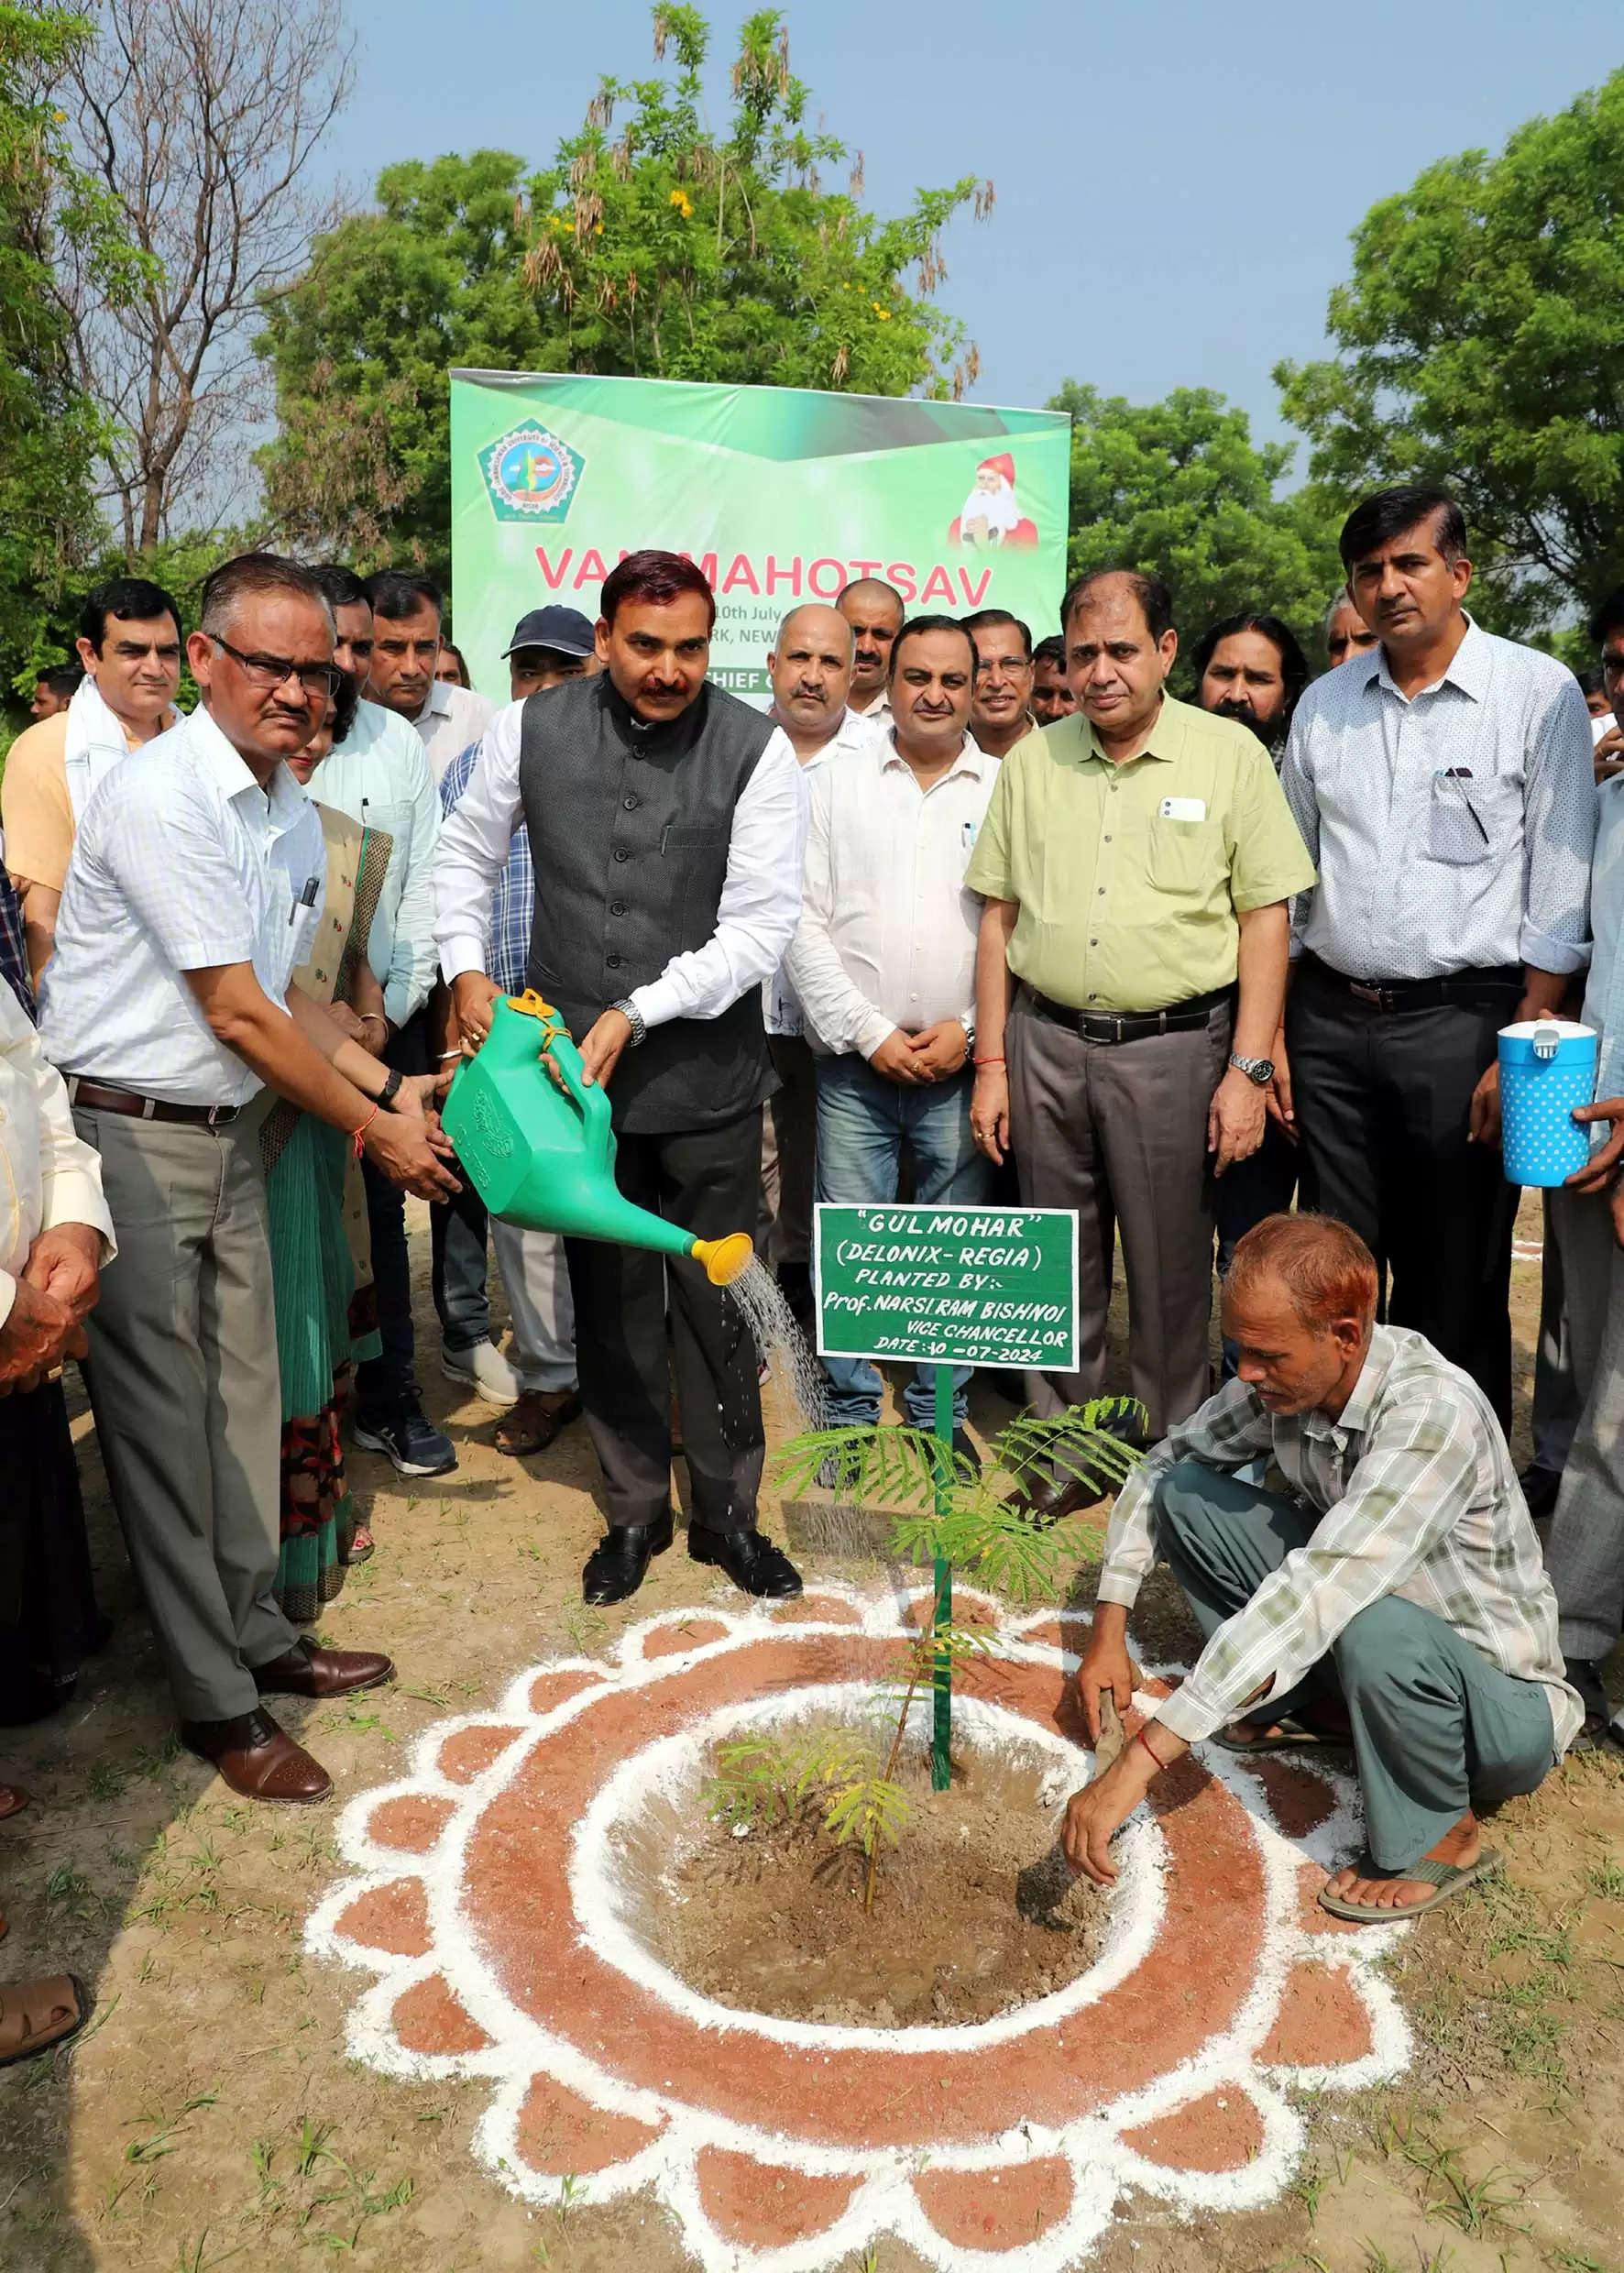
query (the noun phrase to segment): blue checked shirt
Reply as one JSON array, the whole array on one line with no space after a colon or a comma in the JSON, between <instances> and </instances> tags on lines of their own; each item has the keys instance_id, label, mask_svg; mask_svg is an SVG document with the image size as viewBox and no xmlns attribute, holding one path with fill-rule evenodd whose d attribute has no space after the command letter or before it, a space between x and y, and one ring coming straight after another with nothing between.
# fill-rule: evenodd
<instances>
[{"instance_id":1,"label":"blue checked shirt","mask_svg":"<svg viewBox=\"0 0 1624 2273\"><path fill-rule=\"evenodd\" d=\"M488 951L483 968L493 982L511 995L522 993L534 912L534 877L527 829L522 824L512 832L508 861L494 890L490 910ZM466 788L484 744L477 741L462 751L448 765L439 783L442 818L449 818Z\"/></svg>"},{"instance_id":2,"label":"blue checked shirt","mask_svg":"<svg viewBox=\"0 0 1624 2273\"><path fill-rule=\"evenodd\" d=\"M1187 1742L1200 1742L1239 1714L1264 1685L1284 1696L1323 1657L1358 1610L1393 1594L1444 1621L1505 1675L1542 1684L1550 1701L1558 1757L1579 1731L1583 1707L1564 1679L1555 1596L1500 1427L1477 1386L1415 1332L1377 1325L1353 1395L1336 1420L1322 1411L1272 1417L1249 1385L1234 1378L1174 1430L1130 1475L1117 1496L1107 1535L1098 1599L1131 1607L1156 1560L1155 1491L1174 1464L1190 1460L1231 1474L1271 1452L1292 1495L1322 1519L1306 1544L1290 1552L1244 1607L1213 1634L1191 1674L1154 1715Z\"/></svg>"}]
</instances>

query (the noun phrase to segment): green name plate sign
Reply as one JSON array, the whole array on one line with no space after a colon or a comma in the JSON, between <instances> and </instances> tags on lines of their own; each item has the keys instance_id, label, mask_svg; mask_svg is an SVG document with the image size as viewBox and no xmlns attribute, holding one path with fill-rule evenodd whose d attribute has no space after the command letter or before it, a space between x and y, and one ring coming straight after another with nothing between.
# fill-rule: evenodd
<instances>
[{"instance_id":1,"label":"green name plate sign","mask_svg":"<svg viewBox=\"0 0 1624 2273\"><path fill-rule=\"evenodd\" d=\"M815 1257L819 1355L1072 1371L1077 1366L1076 1211L1053 1209L818 1203L816 1209Z\"/></svg>"}]
</instances>

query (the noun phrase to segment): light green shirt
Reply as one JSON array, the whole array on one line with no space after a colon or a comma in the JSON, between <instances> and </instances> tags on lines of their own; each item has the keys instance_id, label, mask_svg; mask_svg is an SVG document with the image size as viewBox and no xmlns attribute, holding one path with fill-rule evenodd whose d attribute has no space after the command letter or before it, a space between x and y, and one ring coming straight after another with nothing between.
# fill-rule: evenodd
<instances>
[{"instance_id":1,"label":"light green shirt","mask_svg":"<svg viewBox=\"0 0 1624 2273\"><path fill-rule=\"evenodd\" d=\"M1128 1012L1158 1010L1234 983L1237 973L1238 914L1288 900L1316 878L1267 749L1247 728L1165 697L1149 747L1124 765L1108 759L1081 712L1025 738L1006 756L966 874L969 890L1020 905L1007 955L1012 971L1037 991L1073 1008Z\"/></svg>"}]
</instances>

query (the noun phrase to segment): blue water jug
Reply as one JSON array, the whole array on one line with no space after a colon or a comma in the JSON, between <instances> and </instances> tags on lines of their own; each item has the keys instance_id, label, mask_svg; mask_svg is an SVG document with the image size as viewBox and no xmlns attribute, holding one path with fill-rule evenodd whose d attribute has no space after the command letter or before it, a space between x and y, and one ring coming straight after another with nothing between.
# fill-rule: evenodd
<instances>
[{"instance_id":1,"label":"blue water jug","mask_svg":"<svg viewBox=\"0 0 1624 2273\"><path fill-rule=\"evenodd\" d=\"M1504 1172L1509 1181L1522 1186L1554 1187L1586 1164L1592 1149L1588 1126L1573 1122L1573 1110L1593 1102L1598 1038L1593 1028L1552 1018L1520 1022L1501 1030L1498 1037Z\"/></svg>"}]
</instances>

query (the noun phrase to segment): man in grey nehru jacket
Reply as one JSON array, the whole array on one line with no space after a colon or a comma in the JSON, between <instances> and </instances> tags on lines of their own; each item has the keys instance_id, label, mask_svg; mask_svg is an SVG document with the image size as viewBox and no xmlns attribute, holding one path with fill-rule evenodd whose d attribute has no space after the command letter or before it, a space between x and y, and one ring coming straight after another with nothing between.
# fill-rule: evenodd
<instances>
[{"instance_id":1,"label":"man in grey nehru jacket","mask_svg":"<svg viewBox=\"0 0 1624 2273\"><path fill-rule=\"evenodd\" d=\"M762 983L777 970L798 918L805 831L799 767L786 735L768 719L706 681L715 599L699 568L675 554L649 550L628 556L604 582L596 636L603 672L540 691L501 711L486 731L480 764L443 830L436 875L436 939L466 1049L482 1043L499 989L486 972L488 909L521 818L530 833L536 906L526 980L559 1011L580 1048L586 1079L609 1088L618 1147L618 1182L626 1198L707 1238L752 1227L758 1212L763 1104L776 1087L763 1027ZM692 1493L689 1556L721 1567L747 1593L784 1598L801 1592L794 1566L755 1527L764 1443L755 1350L739 1309L693 1262L581 1238L565 1243L576 1312L580 1396L602 1468L609 1529L584 1568L584 1599L610 1604L636 1592L652 1556L671 1545L671 1373L675 1369Z\"/></svg>"}]
</instances>

